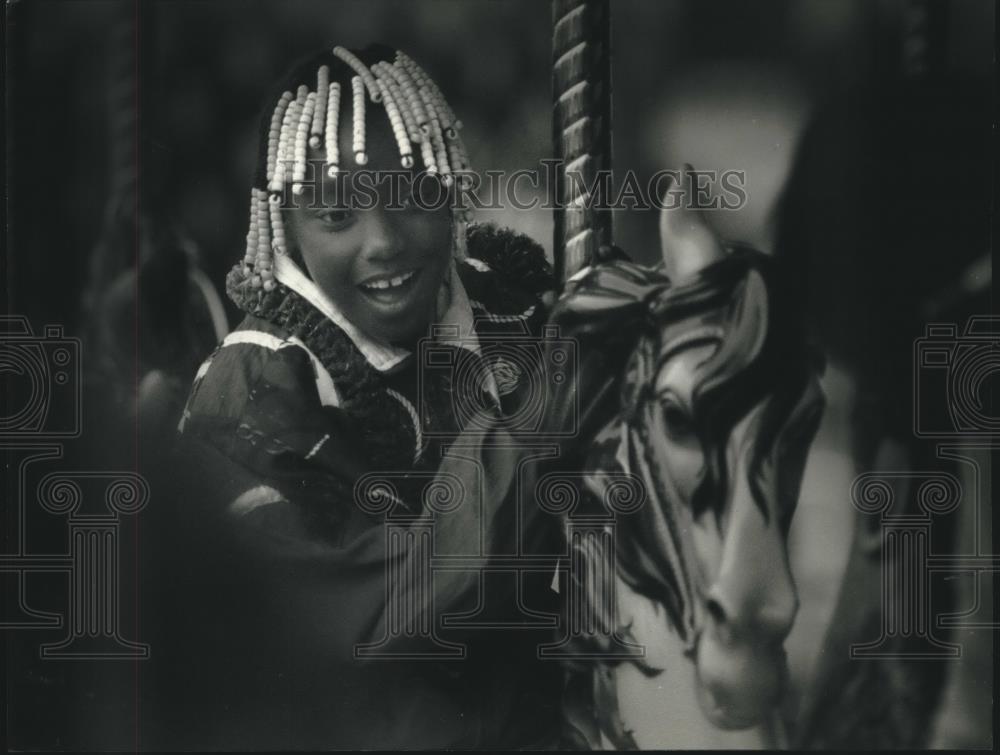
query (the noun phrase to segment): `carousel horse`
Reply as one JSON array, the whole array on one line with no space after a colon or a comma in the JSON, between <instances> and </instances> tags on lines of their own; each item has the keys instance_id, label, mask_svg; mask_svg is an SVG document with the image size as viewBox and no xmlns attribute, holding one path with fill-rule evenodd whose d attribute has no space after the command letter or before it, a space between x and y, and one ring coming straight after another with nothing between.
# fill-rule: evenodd
<instances>
[{"instance_id":1,"label":"carousel horse","mask_svg":"<svg viewBox=\"0 0 1000 755\"><path fill-rule=\"evenodd\" d=\"M611 548L590 540L569 545L585 566L570 576L587 603L582 613L600 615L609 631L580 637L575 659L568 662L567 700L564 705L569 744L585 748L636 748L633 726L620 715L618 670L629 666L680 690L683 673L704 717L716 731L750 729L772 720L788 674L783 644L795 618L798 602L787 554L787 537L809 449L825 405L818 381L823 361L806 343L796 309L798 305L774 258L747 248L723 246L696 209L665 209L660 223L664 267L648 268L618 259L587 267L570 280L550 319L566 338L577 339L580 360L573 381L584 443L578 506L565 519L591 515L616 495L614 480L627 478L639 484L645 504L615 515ZM636 611L628 611L628 601L648 604L664 632L639 636ZM672 658L647 638L669 634L679 653ZM553 408L553 427L566 422L571 410L565 405ZM645 642L648 652L619 653Z\"/></svg>"}]
</instances>

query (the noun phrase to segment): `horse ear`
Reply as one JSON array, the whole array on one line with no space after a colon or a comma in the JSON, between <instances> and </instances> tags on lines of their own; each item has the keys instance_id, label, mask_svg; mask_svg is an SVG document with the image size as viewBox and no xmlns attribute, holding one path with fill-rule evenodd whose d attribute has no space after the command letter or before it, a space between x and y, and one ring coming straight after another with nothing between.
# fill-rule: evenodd
<instances>
[{"instance_id":1,"label":"horse ear","mask_svg":"<svg viewBox=\"0 0 1000 755\"><path fill-rule=\"evenodd\" d=\"M695 177L691 166L686 163L679 173L680 178L664 197L659 223L661 248L667 275L675 282L691 277L706 266L725 257L725 248L720 239L708 223L701 210L696 207Z\"/></svg>"}]
</instances>

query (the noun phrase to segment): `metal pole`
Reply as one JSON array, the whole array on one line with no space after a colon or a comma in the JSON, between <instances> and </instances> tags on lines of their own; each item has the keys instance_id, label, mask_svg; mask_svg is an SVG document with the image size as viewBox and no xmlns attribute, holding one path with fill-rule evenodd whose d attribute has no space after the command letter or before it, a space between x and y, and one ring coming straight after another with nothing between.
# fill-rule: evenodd
<instances>
[{"instance_id":1,"label":"metal pole","mask_svg":"<svg viewBox=\"0 0 1000 755\"><path fill-rule=\"evenodd\" d=\"M610 186L611 154L611 61L609 0L553 0L553 131L554 153L562 162L557 175L555 202L554 263L557 274L563 281L594 260L598 249L612 241L612 219L607 197ZM604 204L604 209L595 208L597 203Z\"/></svg>"}]
</instances>

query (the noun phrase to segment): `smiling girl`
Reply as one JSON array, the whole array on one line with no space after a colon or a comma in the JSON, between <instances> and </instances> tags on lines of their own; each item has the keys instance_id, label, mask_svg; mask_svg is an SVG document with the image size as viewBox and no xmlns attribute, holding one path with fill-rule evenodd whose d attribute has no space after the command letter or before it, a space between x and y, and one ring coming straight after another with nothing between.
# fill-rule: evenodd
<instances>
[{"instance_id":1,"label":"smiling girl","mask_svg":"<svg viewBox=\"0 0 1000 755\"><path fill-rule=\"evenodd\" d=\"M326 50L294 67L265 107L245 256L227 278L227 293L246 317L199 369L180 427L198 494L189 499L204 527L205 548L235 554L212 562L209 575L194 575L229 593L227 615L208 597L213 625L233 627L240 639L220 650L215 675L231 677L227 692L210 694L214 737L231 747L522 747L550 742L558 719L559 668L537 661L538 631L459 632L469 656L457 663L425 658L376 662L358 661L355 650L386 635L388 562L384 517L359 504L354 486L371 473L388 475L401 512L425 517L423 487L444 469L464 486L458 509L436 533L436 552L493 552L510 533L514 517L507 495L515 464L500 418L523 404L532 388L522 373L496 363L483 347L536 334L546 315L540 295L556 285L541 247L525 237L469 224L457 202L421 202L411 186L436 188L452 201L468 162L458 123L437 87L411 58L388 48L373 46L360 51ZM452 573L434 581L434 623L445 611L469 610L484 598L477 574ZM555 610L549 575L526 575L517 599L537 610ZM467 429L469 416L479 418L472 463L445 457L445 451ZM363 193L351 176L363 170L375 179ZM539 522L530 536L542 542L556 533ZM428 343L445 362L421 363ZM200 687L175 668L181 688ZM200 666L197 679L213 678Z\"/></svg>"}]
</instances>

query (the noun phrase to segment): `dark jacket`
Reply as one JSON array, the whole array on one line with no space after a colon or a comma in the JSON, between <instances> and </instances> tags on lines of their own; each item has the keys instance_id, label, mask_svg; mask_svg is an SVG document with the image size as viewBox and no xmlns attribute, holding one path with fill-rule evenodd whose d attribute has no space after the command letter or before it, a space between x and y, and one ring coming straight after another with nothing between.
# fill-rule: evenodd
<instances>
[{"instance_id":1,"label":"dark jacket","mask_svg":"<svg viewBox=\"0 0 1000 755\"><path fill-rule=\"evenodd\" d=\"M179 462L190 481L176 507L178 521L193 523L180 547L188 570L174 586L178 601L196 609L199 618L171 632L174 657L163 688L179 701L174 714L188 720L189 739L177 745L243 748L427 748L526 747L551 745L558 725L560 670L554 661L538 661L536 646L553 639L558 597L551 587L560 539L557 519L537 509L519 487L519 463L530 453L550 368L538 340L545 316L538 294L552 282L540 249L525 238L481 229L470 234L470 255L491 260L458 263L456 269L468 298L477 349L461 345L471 334L447 331L387 370L378 370L343 332L291 290L269 300L234 297L249 314L200 370L183 416ZM505 569L500 557L543 554L533 571Z\"/></svg>"}]
</instances>

